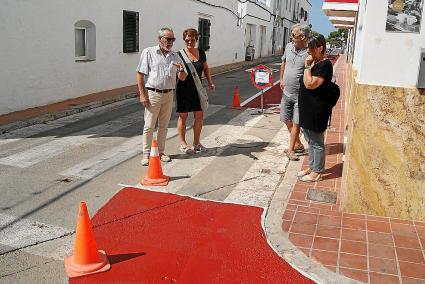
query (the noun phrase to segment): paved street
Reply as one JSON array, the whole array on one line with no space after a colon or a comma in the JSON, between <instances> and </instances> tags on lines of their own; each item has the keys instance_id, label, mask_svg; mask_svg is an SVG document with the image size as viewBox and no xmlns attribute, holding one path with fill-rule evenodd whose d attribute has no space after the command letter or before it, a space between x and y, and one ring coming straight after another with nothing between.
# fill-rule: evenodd
<instances>
[{"instance_id":1,"label":"paved street","mask_svg":"<svg viewBox=\"0 0 425 284\"><path fill-rule=\"evenodd\" d=\"M0 204L0 282L61 283L66 280L63 268L63 256L71 253L78 203L85 199L91 216L125 185L136 185L145 174L147 168L140 165L141 143L141 132L143 124L143 111L136 99L129 99L49 122L13 131L0 136L0 186L2 193ZM254 110L235 110L230 108L234 89L237 84L242 102L259 92L251 86L247 72L242 69L213 77L217 87L216 94L210 96L210 108L206 114L202 143L210 149L207 153L189 157L178 152L178 140L176 136L176 114L171 119L166 149L174 161L163 166L163 171L171 177L170 185L160 190L209 199L267 207L276 186L280 181L279 171L284 172L286 161L283 157L283 147L288 141L277 114L258 116ZM188 141L192 140L192 132L188 131ZM277 71L274 75L276 81L278 77ZM269 66L278 69L277 65Z\"/></svg>"}]
</instances>

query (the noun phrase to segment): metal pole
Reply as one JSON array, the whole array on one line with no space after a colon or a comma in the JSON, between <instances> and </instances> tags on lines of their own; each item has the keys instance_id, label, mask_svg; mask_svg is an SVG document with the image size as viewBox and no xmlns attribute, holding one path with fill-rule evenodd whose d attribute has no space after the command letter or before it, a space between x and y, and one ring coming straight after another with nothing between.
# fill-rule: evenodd
<instances>
[{"instance_id":1,"label":"metal pole","mask_svg":"<svg viewBox=\"0 0 425 284\"><path fill-rule=\"evenodd\" d=\"M264 106L263 102L264 98L263 100L264 89L262 89L261 92L261 114L264 114Z\"/></svg>"}]
</instances>

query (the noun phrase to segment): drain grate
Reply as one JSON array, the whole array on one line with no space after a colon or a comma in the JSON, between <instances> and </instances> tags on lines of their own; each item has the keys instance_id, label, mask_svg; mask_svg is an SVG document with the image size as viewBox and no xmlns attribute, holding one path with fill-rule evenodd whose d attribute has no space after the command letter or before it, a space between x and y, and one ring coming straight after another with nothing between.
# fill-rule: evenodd
<instances>
[{"instance_id":1,"label":"drain grate","mask_svg":"<svg viewBox=\"0 0 425 284\"><path fill-rule=\"evenodd\" d=\"M336 192L323 190L310 188L307 193L307 200L318 202L329 203L336 204L337 198L337 194Z\"/></svg>"}]
</instances>

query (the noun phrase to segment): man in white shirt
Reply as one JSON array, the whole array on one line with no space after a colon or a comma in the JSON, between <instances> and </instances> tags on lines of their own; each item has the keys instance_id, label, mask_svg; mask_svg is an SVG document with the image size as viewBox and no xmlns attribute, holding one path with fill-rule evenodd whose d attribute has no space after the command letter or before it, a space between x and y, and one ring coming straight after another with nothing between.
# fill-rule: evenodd
<instances>
[{"instance_id":1,"label":"man in white shirt","mask_svg":"<svg viewBox=\"0 0 425 284\"><path fill-rule=\"evenodd\" d=\"M146 48L142 51L137 70L136 78L140 95L140 102L145 107L143 135L143 156L141 165L148 166L153 133L156 123L158 123L158 129L157 140L161 161L168 162L171 160L169 156L165 155L165 142L167 134L167 130L171 115L173 106L173 96L177 78L183 81L187 75L183 63L177 53L171 50L175 39L172 28L162 28L159 32L158 40L159 45Z\"/></svg>"}]
</instances>

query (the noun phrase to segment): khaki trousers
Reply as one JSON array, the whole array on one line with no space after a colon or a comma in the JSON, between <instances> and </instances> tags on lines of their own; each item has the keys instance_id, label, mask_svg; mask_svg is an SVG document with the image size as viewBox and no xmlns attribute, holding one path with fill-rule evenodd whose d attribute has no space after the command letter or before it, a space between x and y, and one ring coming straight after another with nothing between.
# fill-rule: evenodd
<instances>
[{"instance_id":1,"label":"khaki trousers","mask_svg":"<svg viewBox=\"0 0 425 284\"><path fill-rule=\"evenodd\" d=\"M145 108L144 117L143 140L143 155L146 156L150 155L151 144L153 137L153 131L157 123L158 128L157 137L158 147L159 153L164 153L165 147L165 142L167 135L168 125L171 117L173 105L173 91L166 93L158 93L154 91L147 90L150 103L149 107Z\"/></svg>"}]
</instances>

